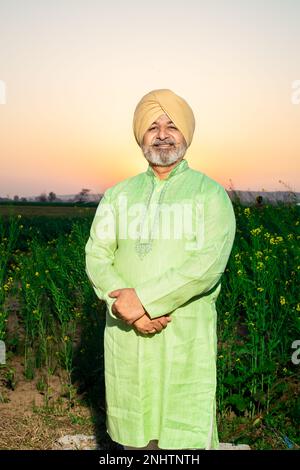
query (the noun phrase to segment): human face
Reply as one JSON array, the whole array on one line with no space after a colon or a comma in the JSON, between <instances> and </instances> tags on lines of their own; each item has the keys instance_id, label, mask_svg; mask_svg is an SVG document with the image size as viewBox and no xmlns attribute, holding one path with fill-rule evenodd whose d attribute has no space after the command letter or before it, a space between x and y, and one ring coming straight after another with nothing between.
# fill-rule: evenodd
<instances>
[{"instance_id":1,"label":"human face","mask_svg":"<svg viewBox=\"0 0 300 470\"><path fill-rule=\"evenodd\" d=\"M181 160L186 152L187 146L184 136L166 114L163 114L155 121L151 125L145 133L143 138L143 142L141 147L144 155L148 162L154 165L161 166L169 166L175 162Z\"/></svg>"}]
</instances>

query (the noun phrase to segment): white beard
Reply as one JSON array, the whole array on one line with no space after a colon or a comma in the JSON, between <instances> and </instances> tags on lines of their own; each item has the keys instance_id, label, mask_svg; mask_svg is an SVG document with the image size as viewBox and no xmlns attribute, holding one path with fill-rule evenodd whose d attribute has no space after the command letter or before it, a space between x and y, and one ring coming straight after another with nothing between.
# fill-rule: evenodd
<instances>
[{"instance_id":1,"label":"white beard","mask_svg":"<svg viewBox=\"0 0 300 470\"><path fill-rule=\"evenodd\" d=\"M169 149L142 145L141 148L146 159L151 164L164 167L169 166L177 161L182 159L185 154L187 149L187 144L183 143L177 147L172 147Z\"/></svg>"}]
</instances>

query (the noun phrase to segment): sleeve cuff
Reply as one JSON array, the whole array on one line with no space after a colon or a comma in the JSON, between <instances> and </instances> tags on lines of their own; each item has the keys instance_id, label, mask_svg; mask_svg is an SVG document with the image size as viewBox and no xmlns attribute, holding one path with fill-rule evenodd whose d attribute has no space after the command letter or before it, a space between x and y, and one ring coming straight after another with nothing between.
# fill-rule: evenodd
<instances>
[{"instance_id":1,"label":"sleeve cuff","mask_svg":"<svg viewBox=\"0 0 300 470\"><path fill-rule=\"evenodd\" d=\"M105 296L105 300L107 307L108 311L110 315L113 319L121 321L120 320L120 318L115 315L112 311L112 306L114 302L116 299L111 298L107 295Z\"/></svg>"},{"instance_id":2,"label":"sleeve cuff","mask_svg":"<svg viewBox=\"0 0 300 470\"><path fill-rule=\"evenodd\" d=\"M159 311L155 305L149 301L147 299L146 291L149 289L147 288L143 290L143 286L139 286L135 288L136 295L138 296L138 297L147 314L148 314L151 319L154 319L158 317L162 316L166 314Z\"/></svg>"}]
</instances>

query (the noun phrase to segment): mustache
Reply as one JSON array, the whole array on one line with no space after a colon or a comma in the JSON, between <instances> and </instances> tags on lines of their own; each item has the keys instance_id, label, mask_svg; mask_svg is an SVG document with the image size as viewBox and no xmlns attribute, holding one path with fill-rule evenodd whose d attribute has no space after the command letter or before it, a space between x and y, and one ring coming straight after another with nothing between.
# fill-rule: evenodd
<instances>
[{"instance_id":1,"label":"mustache","mask_svg":"<svg viewBox=\"0 0 300 470\"><path fill-rule=\"evenodd\" d=\"M152 146L167 145L167 144L171 145L175 145L175 142L173 140L167 139L168 140L159 141L161 140L156 140L152 145Z\"/></svg>"}]
</instances>

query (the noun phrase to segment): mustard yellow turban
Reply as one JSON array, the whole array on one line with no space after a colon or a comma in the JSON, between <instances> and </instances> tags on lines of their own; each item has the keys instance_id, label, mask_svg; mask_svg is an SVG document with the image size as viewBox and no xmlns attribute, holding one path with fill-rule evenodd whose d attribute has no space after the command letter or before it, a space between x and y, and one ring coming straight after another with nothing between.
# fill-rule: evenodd
<instances>
[{"instance_id":1,"label":"mustard yellow turban","mask_svg":"<svg viewBox=\"0 0 300 470\"><path fill-rule=\"evenodd\" d=\"M191 143L195 127L195 120L193 112L189 105L184 99L168 89L158 89L150 92L142 98L136 107L133 120L133 129L135 138L139 146L142 145L144 134L153 122L163 114L167 114L171 120L181 132L186 141L188 147Z\"/></svg>"}]
</instances>

